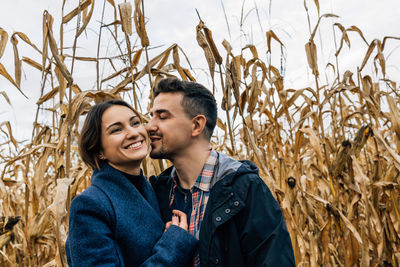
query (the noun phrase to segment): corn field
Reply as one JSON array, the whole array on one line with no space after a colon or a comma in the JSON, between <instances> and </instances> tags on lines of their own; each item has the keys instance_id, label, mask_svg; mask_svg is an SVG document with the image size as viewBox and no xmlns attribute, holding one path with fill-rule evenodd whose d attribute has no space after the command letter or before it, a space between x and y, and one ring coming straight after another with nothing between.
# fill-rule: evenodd
<instances>
[{"instance_id":1,"label":"corn field","mask_svg":"<svg viewBox=\"0 0 400 267\"><path fill-rule=\"evenodd\" d=\"M327 23L328 18L337 18L336 14L319 14L319 1L313 0L301 11L310 16L309 9L318 9L318 15L313 21L309 20L310 34L303 50L307 58L309 70L315 81L310 88L287 88L281 66L263 58L281 57L284 46L283 38L271 30L265 32L266 51L252 44L237 48L225 40L221 43L213 39L212 31L198 13L199 22L195 29L197 42L208 65L207 74L220 107L217 130L212 140L214 148L238 159L248 159L254 161L260 169L260 174L281 205L292 240L297 266L400 266L400 109L399 84L386 75L388 46L399 45L400 36L389 36L382 39L367 40L360 28L333 23L332 28L335 33L335 60L324 66L320 65L317 57L321 49L315 39L321 23ZM0 266L67 266L64 244L68 233L68 210L72 199L90 184L91 171L78 156L77 141L82 119L92 105L110 98L122 98L131 103L147 121L152 98L151 90L160 79L173 76L185 80L197 81L189 57L178 44L171 44L159 54L152 53L151 39L146 30L145 1L138 0L117 4L112 0L104 0L103 8L113 11L114 21L106 21L93 15L95 0L81 0L75 8L65 9L65 1L60 1L62 20L60 25L53 25L53 16L45 10L43 15L43 33L41 46L32 42L28 33L19 32L9 33L0 28L0 74L23 95L25 90L21 87L22 65L33 70L41 80L41 94L37 102L36 118L33 124L31 139L24 142L15 140L10 122L1 122L0 167ZM100 21L98 46L86 48L98 52L94 57L80 56L77 50L88 26L93 21ZM351 42L361 42L365 48L359 64L353 69L341 70L338 59L344 49L351 49ZM95 88L88 90L75 83L76 69L81 64L88 64L96 73ZM142 167L146 176L159 173L168 166L169 162L147 158ZM99 48L107 33L119 54L111 56L101 54ZM6 45L12 45L14 54L14 70L5 68L1 61ZM21 44L35 50L36 58L31 58L20 54L18 48ZM67 27L74 29L73 39L65 39ZM12 104L7 92L1 91L0 99ZM331 82L323 83L323 75L329 75Z\"/></svg>"}]
</instances>

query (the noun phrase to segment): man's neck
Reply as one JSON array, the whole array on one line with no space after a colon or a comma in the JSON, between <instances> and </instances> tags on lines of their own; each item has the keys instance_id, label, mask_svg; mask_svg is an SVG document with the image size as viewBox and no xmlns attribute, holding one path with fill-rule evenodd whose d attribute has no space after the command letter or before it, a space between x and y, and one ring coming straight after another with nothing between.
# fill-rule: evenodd
<instances>
[{"instance_id":1,"label":"man's neck","mask_svg":"<svg viewBox=\"0 0 400 267\"><path fill-rule=\"evenodd\" d=\"M176 169L177 174L181 187L185 189L191 189L195 183L209 156L210 152L210 146L208 142L207 143L201 142L202 143L195 144L188 148L182 153L171 160L174 165Z\"/></svg>"}]
</instances>

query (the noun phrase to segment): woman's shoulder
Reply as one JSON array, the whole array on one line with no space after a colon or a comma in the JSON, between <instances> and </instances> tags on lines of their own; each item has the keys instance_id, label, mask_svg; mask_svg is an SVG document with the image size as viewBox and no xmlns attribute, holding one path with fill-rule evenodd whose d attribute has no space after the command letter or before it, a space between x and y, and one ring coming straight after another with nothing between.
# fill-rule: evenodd
<instances>
[{"instance_id":1,"label":"woman's shoulder","mask_svg":"<svg viewBox=\"0 0 400 267\"><path fill-rule=\"evenodd\" d=\"M88 186L82 193L73 198L70 207L70 220L74 221L76 217L87 218L84 220L90 221L97 217L97 220L106 221L110 223L115 222L115 213L113 209L113 206L107 195L99 188L93 185Z\"/></svg>"},{"instance_id":2,"label":"woman's shoulder","mask_svg":"<svg viewBox=\"0 0 400 267\"><path fill-rule=\"evenodd\" d=\"M89 209L92 207L99 208L99 206L101 206L105 207L109 201L107 195L102 189L94 185L90 185L90 186L83 191L83 192L78 195L74 197L71 203L71 210L84 208L85 209Z\"/></svg>"}]
</instances>

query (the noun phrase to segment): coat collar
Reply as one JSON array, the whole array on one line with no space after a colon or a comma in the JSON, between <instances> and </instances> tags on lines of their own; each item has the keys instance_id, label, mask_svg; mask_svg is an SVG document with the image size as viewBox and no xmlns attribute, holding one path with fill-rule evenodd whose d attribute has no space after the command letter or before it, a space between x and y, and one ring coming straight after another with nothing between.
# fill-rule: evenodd
<instances>
[{"instance_id":1,"label":"coat collar","mask_svg":"<svg viewBox=\"0 0 400 267\"><path fill-rule=\"evenodd\" d=\"M155 211L160 216L160 212L157 199L153 189L144 176L141 169L139 179L143 179L142 186L143 196L139 191L129 180L124 174L124 173L114 168L107 163L103 163L100 169L94 170L93 175L91 180L91 184L99 188L108 195L111 196L111 195L126 199L128 201L132 201L135 203L140 202L140 199L144 199Z\"/></svg>"}]
</instances>

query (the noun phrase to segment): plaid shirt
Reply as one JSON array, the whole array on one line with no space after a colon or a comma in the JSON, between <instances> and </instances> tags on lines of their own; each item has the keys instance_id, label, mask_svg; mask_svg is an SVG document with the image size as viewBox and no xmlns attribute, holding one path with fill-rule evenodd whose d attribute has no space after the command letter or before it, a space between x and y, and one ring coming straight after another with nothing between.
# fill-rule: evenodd
<instances>
[{"instance_id":1,"label":"plaid shirt","mask_svg":"<svg viewBox=\"0 0 400 267\"><path fill-rule=\"evenodd\" d=\"M192 235L199 239L199 232L202 220L203 220L206 207L208 200L210 187L211 183L216 167L216 163L218 158L218 154L212 149L208 158L203 168L194 185L191 189L192 197L192 211L190 220L189 231ZM170 203L170 207L172 207L175 197L175 191L177 188L177 176L175 171L170 175L172 175L174 183ZM196 253L193 266L200 266L200 260L198 250Z\"/></svg>"}]
</instances>

